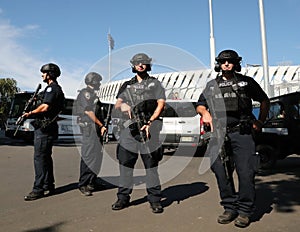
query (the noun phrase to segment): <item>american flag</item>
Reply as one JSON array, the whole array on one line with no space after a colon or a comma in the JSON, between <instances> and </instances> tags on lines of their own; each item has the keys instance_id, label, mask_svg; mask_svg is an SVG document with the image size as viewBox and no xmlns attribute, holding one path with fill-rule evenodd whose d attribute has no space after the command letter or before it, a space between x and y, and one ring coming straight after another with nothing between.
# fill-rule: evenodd
<instances>
[{"instance_id":1,"label":"american flag","mask_svg":"<svg viewBox=\"0 0 300 232\"><path fill-rule=\"evenodd\" d=\"M108 41L110 49L114 49L114 40L109 32L108 37Z\"/></svg>"}]
</instances>

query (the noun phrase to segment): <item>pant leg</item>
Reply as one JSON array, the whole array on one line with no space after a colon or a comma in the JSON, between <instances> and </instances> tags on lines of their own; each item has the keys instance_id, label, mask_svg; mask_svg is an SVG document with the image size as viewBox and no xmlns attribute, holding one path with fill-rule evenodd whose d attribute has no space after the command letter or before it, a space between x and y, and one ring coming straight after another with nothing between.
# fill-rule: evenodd
<instances>
[{"instance_id":1,"label":"pant leg","mask_svg":"<svg viewBox=\"0 0 300 232\"><path fill-rule=\"evenodd\" d=\"M146 186L148 195L147 197L149 202L158 202L160 201L162 197L160 181L158 171L158 165L160 158L159 159L157 158L162 156L159 154L163 151L160 148L155 151L151 153L151 157L149 154L142 153L141 155L146 171Z\"/></svg>"},{"instance_id":2,"label":"pant leg","mask_svg":"<svg viewBox=\"0 0 300 232\"><path fill-rule=\"evenodd\" d=\"M80 172L79 183L78 185L79 187L94 183L96 179L101 167L103 154L101 141L96 132L91 126L90 128L86 128L82 130L83 135L82 142L81 151Z\"/></svg>"},{"instance_id":3,"label":"pant leg","mask_svg":"<svg viewBox=\"0 0 300 232\"><path fill-rule=\"evenodd\" d=\"M129 151L120 145L118 145L117 150L117 157L119 161L119 167L120 173L119 182L119 186L117 195L118 199L128 201L130 200L130 194L132 193L133 183L133 173L134 167L138 157L138 154L133 152Z\"/></svg>"},{"instance_id":4,"label":"pant leg","mask_svg":"<svg viewBox=\"0 0 300 232\"><path fill-rule=\"evenodd\" d=\"M54 182L54 171L53 166L52 151L54 139L48 137L48 141L47 145L49 150L48 153L45 158L46 166L46 171L44 183L43 189L46 190L54 189L55 187Z\"/></svg>"},{"instance_id":5,"label":"pant leg","mask_svg":"<svg viewBox=\"0 0 300 232\"><path fill-rule=\"evenodd\" d=\"M34 133L34 159L35 179L33 189L33 191L37 192L41 192L44 191L44 188L54 186L53 162L52 159L52 150L54 137L45 133L43 133L40 129L36 129Z\"/></svg>"},{"instance_id":6,"label":"pant leg","mask_svg":"<svg viewBox=\"0 0 300 232\"><path fill-rule=\"evenodd\" d=\"M222 162L220 157L219 155L212 165L211 168L214 173L216 177L219 193L221 199L220 203L224 210L232 212L236 212L237 210L236 204L237 196L236 192L235 191L235 187L233 182L228 180L223 163Z\"/></svg>"},{"instance_id":7,"label":"pant leg","mask_svg":"<svg viewBox=\"0 0 300 232\"><path fill-rule=\"evenodd\" d=\"M252 135L240 135L239 133L235 133L231 135L231 137L233 150L234 156L233 156L239 183L238 197L237 201L238 211L241 214L249 216L253 213L255 204L255 175L257 167L257 157L255 153L255 144L253 140Z\"/></svg>"}]
</instances>

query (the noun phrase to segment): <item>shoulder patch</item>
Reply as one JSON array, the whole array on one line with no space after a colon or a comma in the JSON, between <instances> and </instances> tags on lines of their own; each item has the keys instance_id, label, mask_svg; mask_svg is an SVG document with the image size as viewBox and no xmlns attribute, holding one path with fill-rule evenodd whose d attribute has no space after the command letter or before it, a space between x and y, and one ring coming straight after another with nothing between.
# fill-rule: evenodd
<instances>
[{"instance_id":1,"label":"shoulder patch","mask_svg":"<svg viewBox=\"0 0 300 232\"><path fill-rule=\"evenodd\" d=\"M92 97L91 96L90 91L89 93L88 91L84 93L85 98L88 100Z\"/></svg>"},{"instance_id":2,"label":"shoulder patch","mask_svg":"<svg viewBox=\"0 0 300 232\"><path fill-rule=\"evenodd\" d=\"M48 87L46 91L47 92L51 92L52 91L52 87Z\"/></svg>"}]
</instances>

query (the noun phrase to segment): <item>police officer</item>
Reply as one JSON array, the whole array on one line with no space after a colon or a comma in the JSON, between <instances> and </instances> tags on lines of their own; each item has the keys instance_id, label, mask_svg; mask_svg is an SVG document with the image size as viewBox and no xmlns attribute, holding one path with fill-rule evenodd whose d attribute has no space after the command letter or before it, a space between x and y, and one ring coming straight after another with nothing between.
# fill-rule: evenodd
<instances>
[{"instance_id":1,"label":"police officer","mask_svg":"<svg viewBox=\"0 0 300 232\"><path fill-rule=\"evenodd\" d=\"M58 125L56 120L64 105L64 94L60 85L58 84L57 79L61 73L60 68L55 64L49 63L42 66L40 70L42 74L43 82L47 83L47 86L43 92L42 103L35 109L23 115L22 117L31 117L35 118L33 125L35 126L34 137L34 159L35 179L32 192L24 197L25 201L32 201L44 197L46 192L49 194L53 194L55 189L54 181L52 153L53 142L58 136Z\"/></svg>"},{"instance_id":2,"label":"police officer","mask_svg":"<svg viewBox=\"0 0 300 232\"><path fill-rule=\"evenodd\" d=\"M260 131L266 118L269 108L269 100L266 94L253 78L237 73L242 70L240 63L242 59L234 50L223 50L216 58L216 62L215 71L221 72L215 79L207 83L207 85L200 97L197 104L197 112L202 116L204 124L211 127L211 131L216 131L221 130L225 131L225 139L224 143L226 156L230 159L230 165L223 159L221 155L210 154L211 160L213 162L211 167L216 177L221 199L221 205L225 210L223 214L218 217L217 221L221 224L227 224L234 220L235 226L240 227L247 227L250 222L250 217L253 213L254 209L255 193L255 184L254 182L255 174L258 164L258 158L255 154L255 144L252 135L252 131ZM252 114L252 100L260 102L260 113L257 121ZM238 190L236 193L232 177L233 167L235 167L239 181ZM213 149L209 149L210 153L217 152ZM217 153L222 151L220 148ZM221 103L223 101L223 109Z\"/></svg>"},{"instance_id":3,"label":"police officer","mask_svg":"<svg viewBox=\"0 0 300 232\"><path fill-rule=\"evenodd\" d=\"M107 129L104 125L103 106L95 92L99 90L101 79L102 81L102 76L95 72L89 72L85 77L86 87L81 90L77 96L75 109L78 116L78 122L82 132L81 160L80 165L80 174L78 186L81 193L86 196L91 196L93 191L97 188L102 188L102 186L96 182L98 172L99 173L103 155L102 148L103 141L102 138L104 134Z\"/></svg>"},{"instance_id":4,"label":"police officer","mask_svg":"<svg viewBox=\"0 0 300 232\"><path fill-rule=\"evenodd\" d=\"M112 206L112 210L120 210L129 206L130 198L133 186L133 169L140 153L146 172L146 185L148 196L148 200L153 213L162 213L163 209L161 202L161 187L157 169L159 161L162 159L162 150L159 141L159 134L162 125L159 119L159 117L164 107L166 98L164 89L161 84L156 78L149 76L148 71L151 71L151 63L152 59L147 55L143 53L138 53L130 60L132 69L132 72L137 74L130 80L125 82L121 87L117 95L117 101L114 107L123 113L124 119L126 119L121 132L119 143L117 149L117 157L119 161L120 176L120 180L117 196L117 200Z\"/></svg>"}]
</instances>

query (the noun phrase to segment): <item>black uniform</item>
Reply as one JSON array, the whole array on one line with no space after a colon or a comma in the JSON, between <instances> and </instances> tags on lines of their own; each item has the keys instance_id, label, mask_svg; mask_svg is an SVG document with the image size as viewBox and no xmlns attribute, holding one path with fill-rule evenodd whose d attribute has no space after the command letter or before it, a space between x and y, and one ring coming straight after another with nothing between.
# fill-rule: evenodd
<instances>
[{"instance_id":1,"label":"black uniform","mask_svg":"<svg viewBox=\"0 0 300 232\"><path fill-rule=\"evenodd\" d=\"M34 137L34 160L35 176L35 180L33 188L33 192L39 193L43 193L47 190L53 190L54 188L53 162L51 157L52 153L53 142L58 136L58 125L56 120L58 115L63 108L64 104L64 94L61 88L58 83L54 81L46 87L43 94L43 98L42 103L45 103L49 105L49 110L44 113L38 114L33 124L35 126Z\"/></svg>"},{"instance_id":2,"label":"black uniform","mask_svg":"<svg viewBox=\"0 0 300 232\"><path fill-rule=\"evenodd\" d=\"M161 186L157 170L159 161L162 159L162 152L161 145L159 141L159 135L162 124L158 119L151 123L150 130L151 137L145 143L142 138L139 130L142 125L149 120L156 108L158 99L166 99L164 89L159 81L153 77L147 76L139 83L136 76L129 81L125 82L121 87L116 98L120 98L131 107L134 119L130 120L124 115L125 122L123 125L117 150L117 157L119 161L120 173L120 183L117 196L121 200L125 202L130 200L130 196L133 186L133 170L139 154L140 153L146 172L146 184L149 202L159 202L161 198ZM139 127L137 123L142 121Z\"/></svg>"},{"instance_id":3,"label":"black uniform","mask_svg":"<svg viewBox=\"0 0 300 232\"><path fill-rule=\"evenodd\" d=\"M197 105L202 105L209 108L214 120L216 120L221 128L226 128L227 139L225 149L230 156L231 164L236 170L239 182L238 192L235 192L235 188L232 179L232 174L233 170L229 170L227 174L222 161L220 155L216 158L216 154L211 154L214 152L219 152L212 148L210 151L213 164L211 167L216 176L221 198L221 204L225 210L234 213L238 213L242 215L249 216L253 213L254 209L255 193L255 186L254 179L258 164L258 158L255 153L255 145L251 131L253 119L252 110L252 100L260 102L267 100L268 98L266 94L253 78L236 73L233 78L229 80L223 80L220 75L214 80L208 82L206 87L199 99ZM214 129L219 130L218 126L214 122ZM228 173L231 177L228 179Z\"/></svg>"},{"instance_id":4,"label":"black uniform","mask_svg":"<svg viewBox=\"0 0 300 232\"><path fill-rule=\"evenodd\" d=\"M98 119L103 123L103 106L95 92L92 88L87 87L87 88L82 89L78 95L76 102L76 112L79 116L79 124L81 128L82 134L81 159L80 166L79 189L81 186L94 185L101 166L103 153L102 148L102 139L100 135L100 128L93 122L89 116L84 113L84 111L93 111Z\"/></svg>"}]
</instances>

